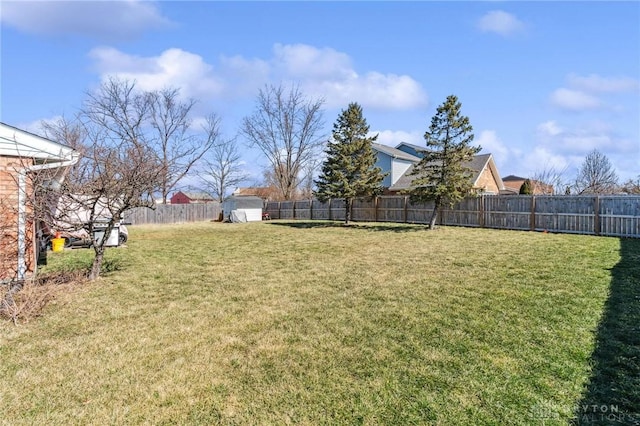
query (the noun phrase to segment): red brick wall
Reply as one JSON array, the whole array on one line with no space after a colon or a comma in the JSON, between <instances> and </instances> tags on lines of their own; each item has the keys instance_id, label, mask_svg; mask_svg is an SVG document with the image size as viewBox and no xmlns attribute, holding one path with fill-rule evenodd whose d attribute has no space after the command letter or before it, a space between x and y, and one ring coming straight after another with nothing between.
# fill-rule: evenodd
<instances>
[{"instance_id":1,"label":"red brick wall","mask_svg":"<svg viewBox=\"0 0 640 426\"><path fill-rule=\"evenodd\" d=\"M14 157L0 157L0 280L15 278L17 267L17 261L18 249L17 245L18 229L18 170L32 164L32 160L26 160ZM27 272L34 272L34 242L33 221L27 220L26 250ZM31 211L27 202L27 218Z\"/></svg>"}]
</instances>

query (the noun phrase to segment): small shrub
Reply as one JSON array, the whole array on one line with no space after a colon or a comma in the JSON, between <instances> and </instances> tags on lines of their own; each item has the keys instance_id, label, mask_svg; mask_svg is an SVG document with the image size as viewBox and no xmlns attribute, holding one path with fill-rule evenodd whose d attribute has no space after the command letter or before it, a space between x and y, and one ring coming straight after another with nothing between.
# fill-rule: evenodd
<instances>
[{"instance_id":1,"label":"small shrub","mask_svg":"<svg viewBox=\"0 0 640 426\"><path fill-rule=\"evenodd\" d=\"M21 282L14 282L2 287L0 291L0 317L10 320L17 325L18 322L26 322L33 318L40 316L45 306L61 292L68 291L75 285L81 283L86 280L86 271L62 271L40 276L34 279Z\"/></svg>"}]
</instances>

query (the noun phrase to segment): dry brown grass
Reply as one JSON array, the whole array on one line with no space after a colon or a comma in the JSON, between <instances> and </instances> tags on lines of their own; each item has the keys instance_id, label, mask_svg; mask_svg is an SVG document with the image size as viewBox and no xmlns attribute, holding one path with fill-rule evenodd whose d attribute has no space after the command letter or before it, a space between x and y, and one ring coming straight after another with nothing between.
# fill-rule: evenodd
<instances>
[{"instance_id":1,"label":"dry brown grass","mask_svg":"<svg viewBox=\"0 0 640 426\"><path fill-rule=\"evenodd\" d=\"M27 280L21 284L8 284L0 287L0 317L10 320L15 324L27 322L41 315L46 305L55 300L60 300L64 296L86 281L86 273L80 269L75 271L58 271Z\"/></svg>"},{"instance_id":2,"label":"dry brown grass","mask_svg":"<svg viewBox=\"0 0 640 426\"><path fill-rule=\"evenodd\" d=\"M210 223L132 227L128 247L108 251L102 279L56 297L39 319L19 327L0 323L0 424L129 424L276 425L289 424L390 424L491 425L568 424L591 378L597 326L607 311L629 315L617 305L604 309L611 292L626 282L637 282L637 244L609 238L442 227L434 232L413 225L361 224L345 227L337 223L277 221L251 224ZM51 256L47 270L69 270L90 265L90 250L72 250ZM619 404L594 394L589 403ZM624 297L630 306L637 305L634 292ZM608 368L599 383L611 383Z\"/></svg>"}]
</instances>

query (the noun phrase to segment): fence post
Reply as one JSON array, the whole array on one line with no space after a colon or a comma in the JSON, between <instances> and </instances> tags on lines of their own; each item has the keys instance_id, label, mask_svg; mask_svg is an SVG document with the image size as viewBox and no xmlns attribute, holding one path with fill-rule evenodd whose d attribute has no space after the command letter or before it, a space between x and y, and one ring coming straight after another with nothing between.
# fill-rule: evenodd
<instances>
[{"instance_id":1,"label":"fence post","mask_svg":"<svg viewBox=\"0 0 640 426\"><path fill-rule=\"evenodd\" d=\"M378 213L379 197L377 196L375 196L374 201L374 221L377 222L378 222Z\"/></svg>"},{"instance_id":2,"label":"fence post","mask_svg":"<svg viewBox=\"0 0 640 426\"><path fill-rule=\"evenodd\" d=\"M313 220L313 200L312 198L310 199L309 212L310 220Z\"/></svg>"},{"instance_id":3,"label":"fence post","mask_svg":"<svg viewBox=\"0 0 640 426\"><path fill-rule=\"evenodd\" d=\"M281 203L282 202L278 201L278 219L281 219Z\"/></svg>"},{"instance_id":4,"label":"fence post","mask_svg":"<svg viewBox=\"0 0 640 426\"><path fill-rule=\"evenodd\" d=\"M530 229L531 231L535 231L535 215L536 203L536 199L535 195L531 195L531 203L530 222Z\"/></svg>"},{"instance_id":5,"label":"fence post","mask_svg":"<svg viewBox=\"0 0 640 426\"><path fill-rule=\"evenodd\" d=\"M296 206L297 202L295 199L293 202L292 210L293 208L292 213L293 219L296 219Z\"/></svg>"},{"instance_id":6,"label":"fence post","mask_svg":"<svg viewBox=\"0 0 640 426\"><path fill-rule=\"evenodd\" d=\"M600 198L599 196L595 196L594 201L594 232L596 236L599 236L601 232L600 231L600 214L599 210L600 206Z\"/></svg>"},{"instance_id":7,"label":"fence post","mask_svg":"<svg viewBox=\"0 0 640 426\"><path fill-rule=\"evenodd\" d=\"M408 219L408 198L406 195L404 198L404 223L407 223Z\"/></svg>"},{"instance_id":8,"label":"fence post","mask_svg":"<svg viewBox=\"0 0 640 426\"><path fill-rule=\"evenodd\" d=\"M332 201L331 197L328 201L328 215L330 222L332 219L332 214L331 207Z\"/></svg>"},{"instance_id":9,"label":"fence post","mask_svg":"<svg viewBox=\"0 0 640 426\"><path fill-rule=\"evenodd\" d=\"M480 198L479 213L479 224L481 228L485 228L485 218L484 211L485 199L486 195L482 194Z\"/></svg>"}]
</instances>

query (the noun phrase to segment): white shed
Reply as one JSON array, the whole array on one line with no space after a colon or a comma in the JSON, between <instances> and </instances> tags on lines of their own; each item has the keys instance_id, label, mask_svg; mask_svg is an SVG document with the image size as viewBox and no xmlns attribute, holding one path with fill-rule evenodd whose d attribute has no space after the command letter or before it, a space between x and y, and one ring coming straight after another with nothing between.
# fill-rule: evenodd
<instances>
[{"instance_id":1,"label":"white shed","mask_svg":"<svg viewBox=\"0 0 640 426\"><path fill-rule=\"evenodd\" d=\"M263 200L259 197L255 196L230 196L224 200L222 205L223 215L223 220L233 222L242 222L261 221L262 219Z\"/></svg>"}]
</instances>

